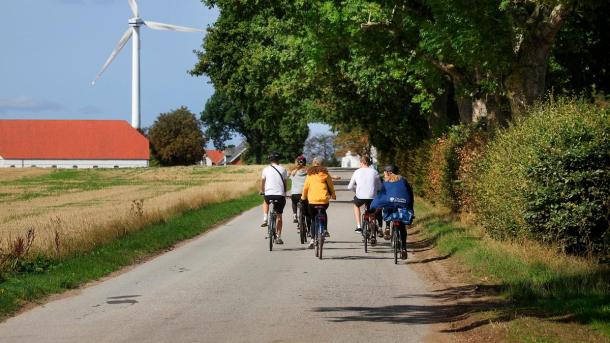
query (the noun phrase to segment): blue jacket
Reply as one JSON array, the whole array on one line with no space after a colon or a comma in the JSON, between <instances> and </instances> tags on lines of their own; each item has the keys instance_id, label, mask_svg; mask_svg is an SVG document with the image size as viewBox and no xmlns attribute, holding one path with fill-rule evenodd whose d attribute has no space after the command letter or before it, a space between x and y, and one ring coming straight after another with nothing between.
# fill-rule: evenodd
<instances>
[{"instance_id":1,"label":"blue jacket","mask_svg":"<svg viewBox=\"0 0 610 343\"><path fill-rule=\"evenodd\" d=\"M376 195L371 204L371 209L384 208L395 208L400 207L413 210L413 194L412 189L408 182L404 178L396 182L383 182L383 184L380 192Z\"/></svg>"}]
</instances>

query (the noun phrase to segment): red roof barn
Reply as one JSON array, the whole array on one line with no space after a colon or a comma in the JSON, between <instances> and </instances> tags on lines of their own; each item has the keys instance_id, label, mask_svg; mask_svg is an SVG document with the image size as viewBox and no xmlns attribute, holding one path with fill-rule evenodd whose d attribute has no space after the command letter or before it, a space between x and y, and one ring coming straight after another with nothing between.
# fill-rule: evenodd
<instances>
[{"instance_id":1,"label":"red roof barn","mask_svg":"<svg viewBox=\"0 0 610 343\"><path fill-rule=\"evenodd\" d=\"M0 166L9 167L24 167L28 166L49 167L139 167L148 165L149 155L149 141L139 132L130 126L128 122L119 120L0 120Z\"/></svg>"},{"instance_id":2,"label":"red roof barn","mask_svg":"<svg viewBox=\"0 0 610 343\"><path fill-rule=\"evenodd\" d=\"M205 152L206 162L210 164L211 165L220 165L224 164L225 160L225 155L223 151L217 150L211 150L205 149Z\"/></svg>"}]
</instances>

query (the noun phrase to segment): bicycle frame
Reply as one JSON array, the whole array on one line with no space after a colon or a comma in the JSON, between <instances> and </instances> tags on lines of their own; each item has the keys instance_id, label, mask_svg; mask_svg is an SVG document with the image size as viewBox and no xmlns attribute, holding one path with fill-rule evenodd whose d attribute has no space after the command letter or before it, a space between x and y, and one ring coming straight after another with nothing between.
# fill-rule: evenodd
<instances>
[{"instance_id":1,"label":"bicycle frame","mask_svg":"<svg viewBox=\"0 0 610 343\"><path fill-rule=\"evenodd\" d=\"M407 247L402 245L401 235L401 231L400 229L401 225L405 225L405 234L407 228L406 224L404 224L397 220L394 220L390 222L391 228L391 244L394 254L394 261L396 265L398 262L398 256L403 249Z\"/></svg>"},{"instance_id":2,"label":"bicycle frame","mask_svg":"<svg viewBox=\"0 0 610 343\"><path fill-rule=\"evenodd\" d=\"M322 260L322 254L325 237L324 239L324 233L326 229L327 218L326 214L323 213L321 208L317 208L317 213L314 218L314 222L312 226L312 234L314 239L315 249L315 256Z\"/></svg>"},{"instance_id":3,"label":"bicycle frame","mask_svg":"<svg viewBox=\"0 0 610 343\"><path fill-rule=\"evenodd\" d=\"M270 201L269 203L268 222L268 226L267 224L268 229L269 249L271 252L273 248L273 244L276 237L277 214L275 210L275 201Z\"/></svg>"},{"instance_id":4,"label":"bicycle frame","mask_svg":"<svg viewBox=\"0 0 610 343\"><path fill-rule=\"evenodd\" d=\"M308 235L309 236L312 237L309 231L310 229L306 223L306 219L305 212L306 210L302 201L298 201L300 202L297 205L297 226L299 230L300 239L301 243L302 244L306 243L306 239Z\"/></svg>"},{"instance_id":5,"label":"bicycle frame","mask_svg":"<svg viewBox=\"0 0 610 343\"><path fill-rule=\"evenodd\" d=\"M361 219L362 233L365 253L369 252L368 251L368 243L369 239L375 238L376 241L377 228L375 214L374 212L370 212L366 206L361 206Z\"/></svg>"}]
</instances>

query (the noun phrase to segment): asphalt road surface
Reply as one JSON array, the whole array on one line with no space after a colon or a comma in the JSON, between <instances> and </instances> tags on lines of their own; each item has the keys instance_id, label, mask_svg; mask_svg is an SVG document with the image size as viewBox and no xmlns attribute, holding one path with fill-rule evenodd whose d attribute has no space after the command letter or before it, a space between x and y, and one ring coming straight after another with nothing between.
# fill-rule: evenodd
<instances>
[{"instance_id":1,"label":"asphalt road surface","mask_svg":"<svg viewBox=\"0 0 610 343\"><path fill-rule=\"evenodd\" d=\"M75 295L56 300L23 313L0 324L0 342L315 342L420 342L430 331L430 326L435 320L433 297L422 280L403 262L396 266L387 240L364 253L360 237L355 232L352 206L348 201L354 195L338 185L338 201L332 203L328 212L330 237L324 248L324 260L317 260L313 251L300 244L288 201L284 217L286 223L283 237L285 244L268 251L265 229L259 227L262 220L261 207L250 210L212 231L114 278L84 289ZM349 180L349 172L332 171Z\"/></svg>"}]
</instances>

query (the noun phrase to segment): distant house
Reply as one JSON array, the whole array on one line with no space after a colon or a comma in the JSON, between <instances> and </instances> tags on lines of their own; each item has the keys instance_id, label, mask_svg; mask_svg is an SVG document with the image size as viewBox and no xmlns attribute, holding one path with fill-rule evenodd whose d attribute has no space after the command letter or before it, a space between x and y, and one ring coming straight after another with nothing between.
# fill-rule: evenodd
<instances>
[{"instance_id":1,"label":"distant house","mask_svg":"<svg viewBox=\"0 0 610 343\"><path fill-rule=\"evenodd\" d=\"M226 162L226 160L224 152L219 150L210 150L206 149L204 155L204 161L206 166L211 166L224 165Z\"/></svg>"},{"instance_id":2,"label":"distant house","mask_svg":"<svg viewBox=\"0 0 610 343\"><path fill-rule=\"evenodd\" d=\"M130 125L127 121L113 120L0 120L0 167L13 167L17 168L30 167L81 168L108 168L147 167L150 155L148 139Z\"/></svg>"},{"instance_id":3,"label":"distant house","mask_svg":"<svg viewBox=\"0 0 610 343\"><path fill-rule=\"evenodd\" d=\"M223 151L217 150L212 150L204 149L204 158L200 164L207 166L234 165L240 165L244 163L242 158L244 153L247 149L247 145L244 141L237 146L231 147Z\"/></svg>"},{"instance_id":4,"label":"distant house","mask_svg":"<svg viewBox=\"0 0 610 343\"><path fill-rule=\"evenodd\" d=\"M233 165L239 165L244 164L243 158L244 154L247 150L247 145L243 140L240 144L234 147L226 149L225 153L227 160L226 164Z\"/></svg>"}]
</instances>

